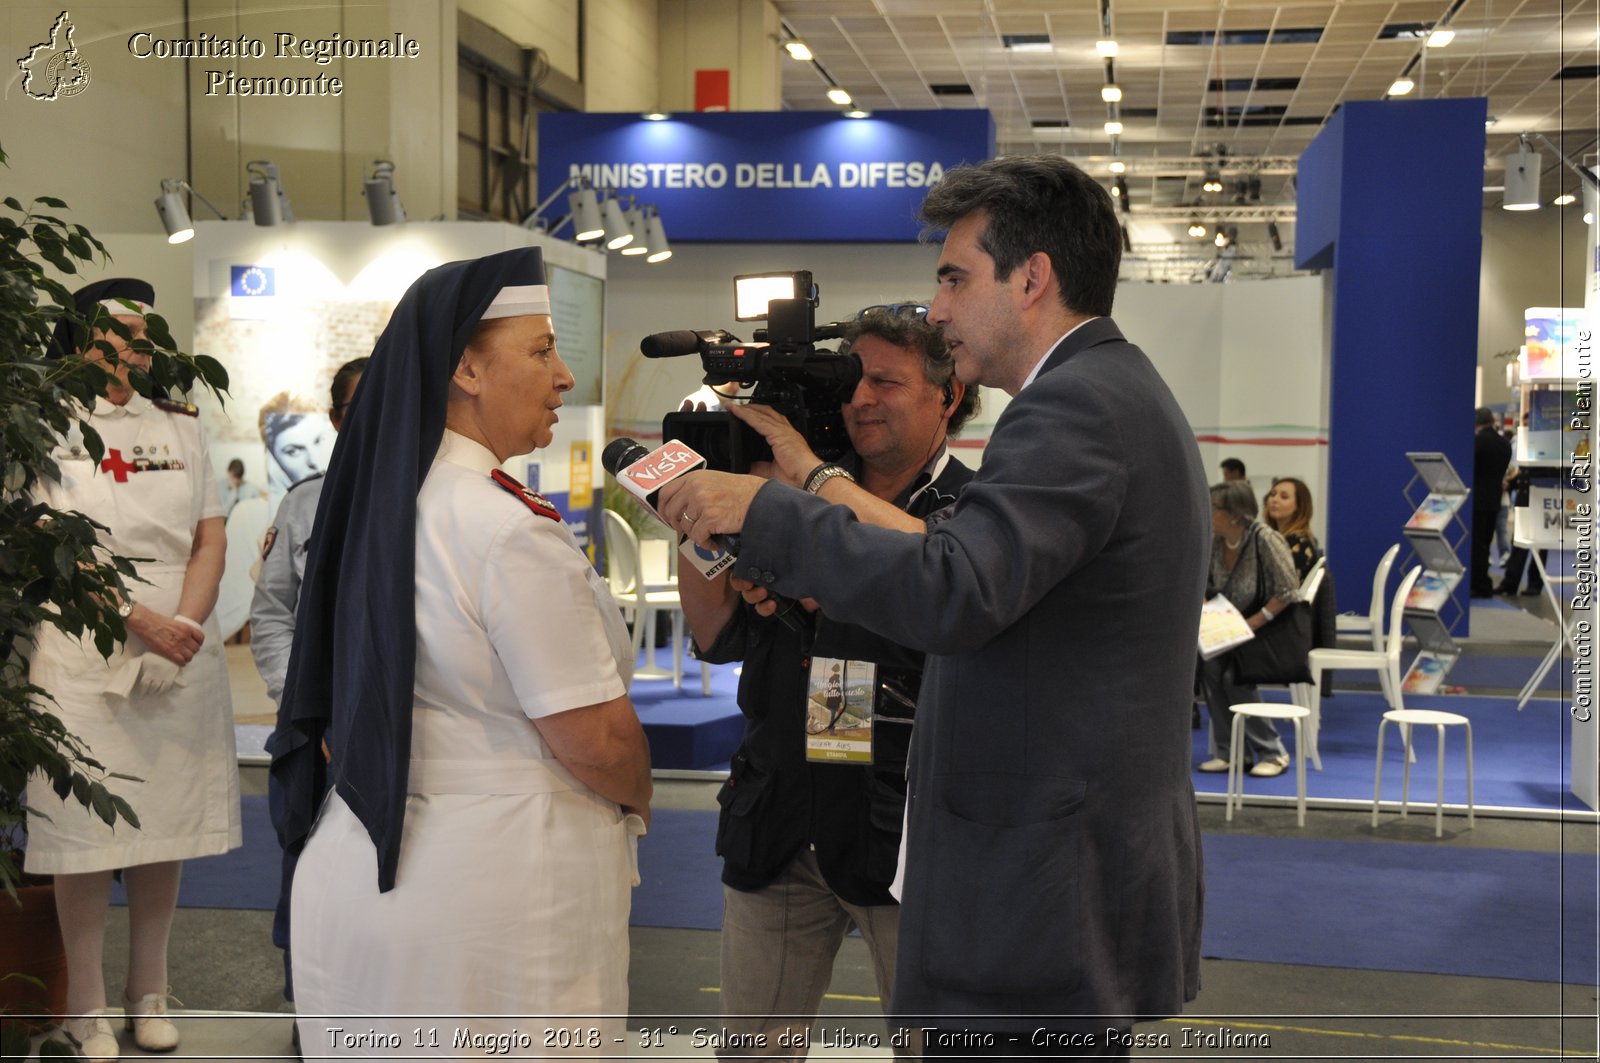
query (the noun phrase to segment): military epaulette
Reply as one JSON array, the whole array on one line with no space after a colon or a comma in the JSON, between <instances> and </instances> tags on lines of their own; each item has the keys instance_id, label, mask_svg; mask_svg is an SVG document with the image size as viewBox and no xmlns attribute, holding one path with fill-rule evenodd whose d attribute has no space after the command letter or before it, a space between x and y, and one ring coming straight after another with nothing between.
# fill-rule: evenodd
<instances>
[{"instance_id":1,"label":"military epaulette","mask_svg":"<svg viewBox=\"0 0 1600 1063\"><path fill-rule=\"evenodd\" d=\"M290 485L285 494L289 493L302 486L322 479L326 474L319 472L302 479Z\"/></svg>"},{"instance_id":2,"label":"military epaulette","mask_svg":"<svg viewBox=\"0 0 1600 1063\"><path fill-rule=\"evenodd\" d=\"M152 405L167 412L181 414L192 417L197 417L199 413L198 407L193 404L163 397L155 397L151 399Z\"/></svg>"},{"instance_id":3,"label":"military epaulette","mask_svg":"<svg viewBox=\"0 0 1600 1063\"><path fill-rule=\"evenodd\" d=\"M541 495L522 484L513 477L498 468L491 472L491 478L498 485L518 498L533 512L539 516L558 521L562 519L560 513L553 504Z\"/></svg>"}]
</instances>

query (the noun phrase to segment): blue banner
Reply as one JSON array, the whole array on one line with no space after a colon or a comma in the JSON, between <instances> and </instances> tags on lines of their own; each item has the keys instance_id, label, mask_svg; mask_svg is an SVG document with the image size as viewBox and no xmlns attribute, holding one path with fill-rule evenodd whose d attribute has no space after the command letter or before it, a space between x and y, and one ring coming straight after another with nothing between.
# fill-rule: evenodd
<instances>
[{"instance_id":1,"label":"blue banner","mask_svg":"<svg viewBox=\"0 0 1600 1063\"><path fill-rule=\"evenodd\" d=\"M270 297L275 295L275 268L252 265L245 266L235 265L231 267L230 294L235 297Z\"/></svg>"},{"instance_id":2,"label":"blue banner","mask_svg":"<svg viewBox=\"0 0 1600 1063\"><path fill-rule=\"evenodd\" d=\"M593 185L657 207L669 240L691 242L897 242L914 240L920 228L915 212L926 193L952 166L982 162L995 154L995 125L987 110L879 111L864 119L847 119L838 112L754 112L677 114L664 121L650 122L634 114L547 113L539 115L539 197L542 202L574 173L587 176ZM552 222L567 212L560 198L544 212Z\"/></svg>"}]
</instances>

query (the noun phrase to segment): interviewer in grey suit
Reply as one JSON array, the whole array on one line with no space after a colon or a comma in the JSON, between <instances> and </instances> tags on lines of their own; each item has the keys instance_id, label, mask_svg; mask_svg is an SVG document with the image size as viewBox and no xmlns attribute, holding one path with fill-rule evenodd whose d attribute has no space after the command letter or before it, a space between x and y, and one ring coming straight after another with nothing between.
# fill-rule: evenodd
<instances>
[{"instance_id":1,"label":"interviewer in grey suit","mask_svg":"<svg viewBox=\"0 0 1600 1063\"><path fill-rule=\"evenodd\" d=\"M949 172L921 207L928 226L946 231L929 320L943 326L962 382L1000 387L1013 397L993 430L981 467L948 520L920 534L869 526L829 498L839 490L823 477L817 497L783 483L699 471L668 486L661 509L702 544L717 532L743 533L736 575L756 585L746 596L814 597L824 609L930 653L911 753L902 919L892 1013L908 1025L933 1027L926 1054L1127 1055L1134 1020L1177 1014L1197 990L1202 898L1200 837L1189 768L1194 655L1208 557L1210 504L1192 429L1153 366L1109 318L1121 252L1112 199L1091 177L1057 156L1007 157Z\"/></svg>"}]
</instances>

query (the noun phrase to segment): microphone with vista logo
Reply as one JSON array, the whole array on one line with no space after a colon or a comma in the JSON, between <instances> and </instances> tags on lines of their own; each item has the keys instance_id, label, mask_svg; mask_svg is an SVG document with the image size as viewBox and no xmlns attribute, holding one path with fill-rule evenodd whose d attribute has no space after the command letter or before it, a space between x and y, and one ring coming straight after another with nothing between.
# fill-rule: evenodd
<instances>
[{"instance_id":1,"label":"microphone with vista logo","mask_svg":"<svg viewBox=\"0 0 1600 1063\"><path fill-rule=\"evenodd\" d=\"M660 513L657 506L661 490L667 483L706 466L705 459L681 441L671 440L651 452L633 439L619 438L607 445L602 452L601 465L620 485L641 502L663 523L677 531L672 520ZM717 534L712 537L721 550L709 554L691 539L683 537L678 551L709 580L732 566L739 549L739 536L732 534ZM796 602L773 594L772 600L778 604L778 611L773 615L793 630L799 630L799 618L794 613Z\"/></svg>"}]
</instances>

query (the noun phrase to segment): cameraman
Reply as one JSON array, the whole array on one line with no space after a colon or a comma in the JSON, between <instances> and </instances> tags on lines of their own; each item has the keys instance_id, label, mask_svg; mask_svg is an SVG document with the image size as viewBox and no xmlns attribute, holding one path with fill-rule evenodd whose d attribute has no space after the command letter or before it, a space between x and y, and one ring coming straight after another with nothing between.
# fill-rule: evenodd
<instances>
[{"instance_id":1,"label":"cameraman","mask_svg":"<svg viewBox=\"0 0 1600 1063\"><path fill-rule=\"evenodd\" d=\"M899 908L888 888L895 877L905 806L907 753L924 655L817 612L815 602L802 602L800 631L758 615L739 595L752 585L725 574L709 582L687 568L678 581L682 603L702 659L715 662L744 660L738 702L746 718L744 737L721 792L717 851L724 859L725 914L721 940L722 1009L731 1052L802 1058L842 940L852 926L858 927L871 952L881 998L887 1005L893 982ZM973 472L948 454L945 442L977 411L978 395L954 377L954 364L940 330L928 324L920 304L900 304L865 309L846 332L845 343L860 359L864 373L842 415L855 453L842 462L858 483L836 491L863 521L920 533L950 507ZM870 765L808 761L808 681L812 656L877 664ZM822 464L795 430L772 408L751 405L740 412L772 444L777 474L803 487L807 474Z\"/></svg>"}]
</instances>

